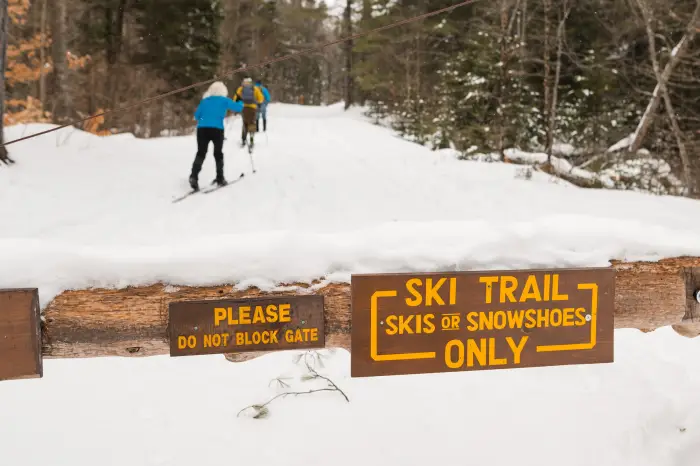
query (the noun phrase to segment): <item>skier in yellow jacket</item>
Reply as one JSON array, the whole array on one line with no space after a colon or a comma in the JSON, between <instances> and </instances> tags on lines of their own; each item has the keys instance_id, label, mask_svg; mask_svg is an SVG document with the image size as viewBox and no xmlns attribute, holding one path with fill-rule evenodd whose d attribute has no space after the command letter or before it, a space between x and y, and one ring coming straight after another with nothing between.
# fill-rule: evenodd
<instances>
[{"instance_id":1,"label":"skier in yellow jacket","mask_svg":"<svg viewBox=\"0 0 700 466\"><path fill-rule=\"evenodd\" d=\"M237 90L234 97L235 101L242 101L244 105L242 112L242 117L243 121L241 146L245 147L248 134L250 134L250 149L254 144L254 134L256 131L256 119L258 106L264 102L264 96L260 89L253 85L253 81L250 77L246 77L242 82L242 84Z\"/></svg>"}]
</instances>

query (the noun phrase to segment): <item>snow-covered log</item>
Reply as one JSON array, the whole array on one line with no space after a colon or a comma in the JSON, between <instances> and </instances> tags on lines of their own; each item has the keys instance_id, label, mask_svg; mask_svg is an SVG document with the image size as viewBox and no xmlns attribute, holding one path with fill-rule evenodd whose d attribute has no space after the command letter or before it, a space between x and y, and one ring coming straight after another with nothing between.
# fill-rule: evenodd
<instances>
[{"instance_id":1,"label":"snow-covered log","mask_svg":"<svg viewBox=\"0 0 700 466\"><path fill-rule=\"evenodd\" d=\"M110 356L150 356L170 353L166 332L169 303L176 300L227 299L268 295L278 295L286 293L265 293L253 288L241 292L228 285L205 287L176 287L160 284L111 290L97 289L65 291L54 299L45 310L45 326L43 334L43 356L49 358L68 358ZM697 336L700 328L696 323L700 317L700 305L694 299L693 294L696 285L700 285L700 258L675 258L654 262L611 262L616 271L614 328L634 328L647 331L672 324L677 332L686 336ZM332 284L313 290L325 297L326 346L350 349L351 314L350 303L350 288L348 284ZM227 355L230 360L243 360L255 357L261 353ZM696 266L699 273L693 274Z\"/></svg>"}]
</instances>

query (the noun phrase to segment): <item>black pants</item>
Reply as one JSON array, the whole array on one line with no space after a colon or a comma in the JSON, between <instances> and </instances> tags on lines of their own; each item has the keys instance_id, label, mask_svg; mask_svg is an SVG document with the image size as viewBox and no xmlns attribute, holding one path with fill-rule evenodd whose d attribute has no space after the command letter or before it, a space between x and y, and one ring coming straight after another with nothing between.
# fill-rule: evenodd
<instances>
[{"instance_id":1,"label":"black pants","mask_svg":"<svg viewBox=\"0 0 700 466\"><path fill-rule=\"evenodd\" d=\"M209 143L213 141L214 147L214 157L216 165L216 175L217 179L223 179L223 154L224 130L216 128L200 128L197 128L197 144L198 148L196 156L192 166L192 171L191 175L197 179L200 172L207 153Z\"/></svg>"}]
</instances>

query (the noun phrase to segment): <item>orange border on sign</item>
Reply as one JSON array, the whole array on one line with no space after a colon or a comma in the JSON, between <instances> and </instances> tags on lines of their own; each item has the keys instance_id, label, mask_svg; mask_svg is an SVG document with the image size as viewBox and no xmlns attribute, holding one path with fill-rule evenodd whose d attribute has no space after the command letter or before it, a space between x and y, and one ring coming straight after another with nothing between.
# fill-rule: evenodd
<instances>
[{"instance_id":1,"label":"orange border on sign","mask_svg":"<svg viewBox=\"0 0 700 466\"><path fill-rule=\"evenodd\" d=\"M407 360L432 359L436 357L436 352L400 353L379 355L378 350L378 302L380 298L397 297L397 290L384 290L382 291L377 291L371 296L370 317L370 356L375 361L388 361ZM569 351L593 349L597 343L597 315L598 295L599 289L597 283L583 283L578 285L578 290L591 290L591 320L590 341L586 343L551 345L545 345L537 346L537 352L546 352Z\"/></svg>"},{"instance_id":2,"label":"orange border on sign","mask_svg":"<svg viewBox=\"0 0 700 466\"><path fill-rule=\"evenodd\" d=\"M378 354L378 302L379 298L397 297L397 290L385 290L383 291L377 291L371 296L370 317L370 356L375 361L387 361L408 360L431 359L436 357L436 352L404 353L394 354Z\"/></svg>"},{"instance_id":3,"label":"orange border on sign","mask_svg":"<svg viewBox=\"0 0 700 466\"><path fill-rule=\"evenodd\" d=\"M560 351L583 350L592 349L596 346L597 340L597 316L598 294L598 285L594 283L583 283L578 285L578 290L590 289L592 294L591 305L591 318L590 341L587 343L554 345L547 345L537 346L537 352L551 352Z\"/></svg>"}]
</instances>

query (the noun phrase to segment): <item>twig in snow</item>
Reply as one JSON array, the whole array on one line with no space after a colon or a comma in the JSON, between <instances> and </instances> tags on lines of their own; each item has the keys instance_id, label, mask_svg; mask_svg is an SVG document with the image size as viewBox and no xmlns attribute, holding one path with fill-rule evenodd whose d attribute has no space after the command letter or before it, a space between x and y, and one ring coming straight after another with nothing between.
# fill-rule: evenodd
<instances>
[{"instance_id":1,"label":"twig in snow","mask_svg":"<svg viewBox=\"0 0 700 466\"><path fill-rule=\"evenodd\" d=\"M307 395L322 392L337 392L341 394L348 403L350 400L343 390L338 387L331 379L318 373L310 364L308 358L310 355L318 360L322 364L321 359L321 355L314 351L305 353L297 358L297 362L303 355L305 365L309 373L304 375L300 378L303 381L317 380L318 379L323 380L327 383L326 387L304 391L293 391L281 393L273 397L265 403L251 405L242 409L238 412L237 417L247 410L254 410L255 414L252 417L256 419L266 418L269 413L268 405L280 398L284 398L288 396L294 396ZM273 380L278 382L282 386L290 386L279 377Z\"/></svg>"}]
</instances>

